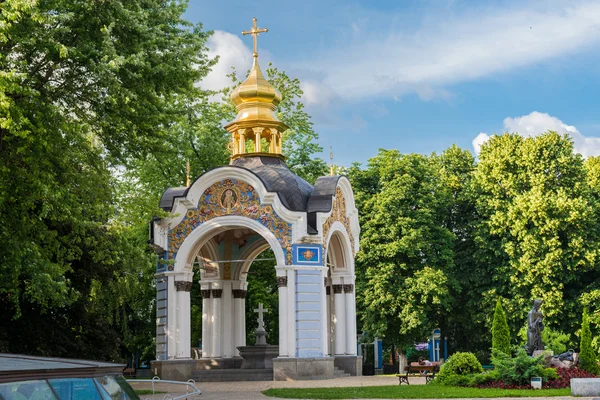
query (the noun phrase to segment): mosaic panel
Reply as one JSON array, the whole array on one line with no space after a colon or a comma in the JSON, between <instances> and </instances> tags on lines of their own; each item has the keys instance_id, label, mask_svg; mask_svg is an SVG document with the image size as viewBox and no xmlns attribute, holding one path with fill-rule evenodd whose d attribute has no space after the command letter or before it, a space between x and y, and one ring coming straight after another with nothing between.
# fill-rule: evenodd
<instances>
[{"instance_id":1,"label":"mosaic panel","mask_svg":"<svg viewBox=\"0 0 600 400\"><path fill-rule=\"evenodd\" d=\"M192 231L203 223L218 217L232 215L241 216L253 219L260 223L272 232L279 242L286 256L286 264L292 265L292 246L291 241L292 225L280 218L270 205L262 205L258 194L252 186L244 181L233 179L225 179L207 188L200 199L198 208L188 210L183 220L168 233L168 248L170 256L173 260L180 247L185 239Z\"/></svg>"},{"instance_id":2,"label":"mosaic panel","mask_svg":"<svg viewBox=\"0 0 600 400\"><path fill-rule=\"evenodd\" d=\"M352 250L352 254L355 254L355 245L354 240L350 226L350 219L347 215L346 203L341 189L339 187L336 189L336 193L332 208L332 212L325 222L323 229L323 238L326 238L333 223L337 221L343 224L350 239Z\"/></svg>"}]
</instances>

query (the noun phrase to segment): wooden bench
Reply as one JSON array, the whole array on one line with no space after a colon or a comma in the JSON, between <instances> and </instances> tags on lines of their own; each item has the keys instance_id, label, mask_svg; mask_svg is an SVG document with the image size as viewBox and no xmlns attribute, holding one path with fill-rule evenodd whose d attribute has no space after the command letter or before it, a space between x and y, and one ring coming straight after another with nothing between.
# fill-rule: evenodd
<instances>
[{"instance_id":1,"label":"wooden bench","mask_svg":"<svg viewBox=\"0 0 600 400\"><path fill-rule=\"evenodd\" d=\"M404 374L399 374L395 375L399 378L399 386L403 383L409 384L409 374L414 373L418 373L422 374L424 372L432 372L424 375L426 379L426 383L428 383L434 379L436 372L439 372L440 364L439 362L433 362L432 365L422 365L417 362L413 362L408 366L403 369L407 372Z\"/></svg>"},{"instance_id":2,"label":"wooden bench","mask_svg":"<svg viewBox=\"0 0 600 400\"><path fill-rule=\"evenodd\" d=\"M124 368L122 373L124 377L128 377L133 378L135 375L136 369L134 368Z\"/></svg>"}]
</instances>

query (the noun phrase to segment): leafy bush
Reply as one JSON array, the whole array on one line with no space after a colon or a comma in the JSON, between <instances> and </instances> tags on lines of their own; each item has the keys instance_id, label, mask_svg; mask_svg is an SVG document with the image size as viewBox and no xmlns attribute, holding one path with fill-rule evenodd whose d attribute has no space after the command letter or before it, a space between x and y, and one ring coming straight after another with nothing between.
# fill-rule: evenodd
<instances>
[{"instance_id":1,"label":"leafy bush","mask_svg":"<svg viewBox=\"0 0 600 400\"><path fill-rule=\"evenodd\" d=\"M571 340L571 336L561 331L545 328L542 332L542 340L545 345L546 349L551 350L556 355L566 352Z\"/></svg>"},{"instance_id":2,"label":"leafy bush","mask_svg":"<svg viewBox=\"0 0 600 400\"><path fill-rule=\"evenodd\" d=\"M463 352L457 352L452 355L442 366L438 375L438 383L446 385L458 385L457 382L466 382L463 384L461 383L459 386L469 385L466 380L459 378L455 378L455 376L465 376L484 372L482 366L473 353ZM469 377L466 378L468 381Z\"/></svg>"},{"instance_id":3,"label":"leafy bush","mask_svg":"<svg viewBox=\"0 0 600 400\"><path fill-rule=\"evenodd\" d=\"M497 351L493 351L492 362L498 375L498 379L506 384L525 385L530 383L532 377L541 377L545 380L556 375L552 368L545 369L543 363L543 355L536 357L529 357L524 348L519 348L515 357L511 357L502 352Z\"/></svg>"},{"instance_id":4,"label":"leafy bush","mask_svg":"<svg viewBox=\"0 0 600 400\"><path fill-rule=\"evenodd\" d=\"M599 374L598 360L597 356L592 346L592 336L587 313L587 309L584 309L582 321L579 361L580 368L590 373L595 374Z\"/></svg>"},{"instance_id":5,"label":"leafy bush","mask_svg":"<svg viewBox=\"0 0 600 400\"><path fill-rule=\"evenodd\" d=\"M509 327L507 323L506 316L501 303L500 298L498 298L495 309L492 326L492 350L496 349L495 350L503 352L506 354L510 355L510 332Z\"/></svg>"}]
</instances>

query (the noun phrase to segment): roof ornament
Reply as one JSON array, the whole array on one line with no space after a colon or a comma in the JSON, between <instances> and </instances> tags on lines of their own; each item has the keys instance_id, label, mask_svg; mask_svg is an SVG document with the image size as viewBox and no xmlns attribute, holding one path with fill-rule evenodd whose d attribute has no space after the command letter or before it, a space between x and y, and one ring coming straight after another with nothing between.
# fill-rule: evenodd
<instances>
[{"instance_id":1,"label":"roof ornament","mask_svg":"<svg viewBox=\"0 0 600 400\"><path fill-rule=\"evenodd\" d=\"M244 158L260 156L274 157L282 160L286 159L282 154L282 135L289 127L277 118L276 110L282 98L280 93L264 76L258 64L257 38L260 33L268 32L268 28L257 28L257 19L253 17L253 26L250 30L242 31L242 35L253 35L253 65L245 81L233 90L231 94L231 100L235 104L237 112L236 118L224 127L231 135L231 163L240 158Z\"/></svg>"},{"instance_id":2,"label":"roof ornament","mask_svg":"<svg viewBox=\"0 0 600 400\"><path fill-rule=\"evenodd\" d=\"M330 147L330 176L334 176L334 166L333 162L334 158L332 147L331 145Z\"/></svg>"},{"instance_id":3,"label":"roof ornament","mask_svg":"<svg viewBox=\"0 0 600 400\"><path fill-rule=\"evenodd\" d=\"M257 27L257 19L255 16L253 19L253 26L250 30L246 31L242 31L243 36L244 35L252 35L253 37L254 44L253 57L256 58L258 57L257 48L257 37L258 37L260 33L264 33L268 32L268 29L266 28L261 29Z\"/></svg>"}]
</instances>

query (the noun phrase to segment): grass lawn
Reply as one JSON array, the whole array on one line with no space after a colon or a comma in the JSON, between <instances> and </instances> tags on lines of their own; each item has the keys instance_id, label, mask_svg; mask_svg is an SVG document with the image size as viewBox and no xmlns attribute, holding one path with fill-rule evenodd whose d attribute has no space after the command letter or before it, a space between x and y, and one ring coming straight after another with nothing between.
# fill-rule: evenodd
<instances>
[{"instance_id":1,"label":"grass lawn","mask_svg":"<svg viewBox=\"0 0 600 400\"><path fill-rule=\"evenodd\" d=\"M328 388L300 388L278 389L269 389L262 392L267 396L284 398L323 399L381 398L389 399L400 398L479 398L502 397L537 397L570 396L570 389L517 390L487 389L451 387L429 384L428 385L390 386L352 387Z\"/></svg>"}]
</instances>

